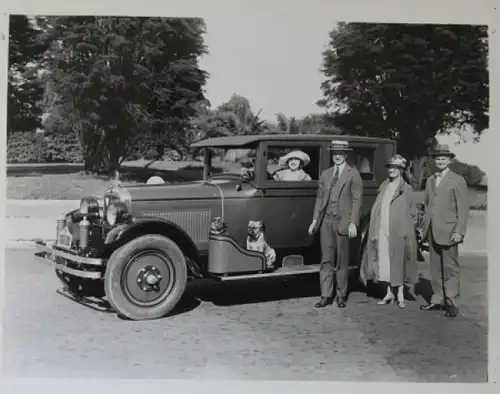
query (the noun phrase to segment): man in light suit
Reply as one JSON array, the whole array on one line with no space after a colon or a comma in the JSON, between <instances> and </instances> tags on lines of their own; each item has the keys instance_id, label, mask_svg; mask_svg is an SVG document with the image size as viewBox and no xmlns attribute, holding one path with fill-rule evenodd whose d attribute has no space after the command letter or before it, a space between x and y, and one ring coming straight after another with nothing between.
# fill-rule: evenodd
<instances>
[{"instance_id":1,"label":"man in light suit","mask_svg":"<svg viewBox=\"0 0 500 394\"><path fill-rule=\"evenodd\" d=\"M455 157L447 145L437 145L435 149L429 152L434 159L437 172L428 178L425 191L425 212L423 222L423 237L428 239L430 251L430 266L433 294L429 304L421 306L421 310L429 311L446 309L446 317L455 317L459 312L454 302L459 295L459 273L458 244L463 242L466 231L469 209L467 198L467 186L464 178L449 169L450 162Z\"/></svg>"},{"instance_id":2,"label":"man in light suit","mask_svg":"<svg viewBox=\"0 0 500 394\"><path fill-rule=\"evenodd\" d=\"M356 168L352 167L346 163L347 153L352 150L348 145L347 141L332 141L329 148L332 152L333 166L323 172L320 177L318 187L318 192L313 215L313 219L309 229L309 234L315 234L319 228L320 233L321 253L320 279L321 293L321 299L314 307L321 308L333 302L334 277L336 277L336 301L338 307L344 308L347 294L349 254L349 239L357 236L363 191L363 185L361 177Z\"/></svg>"}]
</instances>

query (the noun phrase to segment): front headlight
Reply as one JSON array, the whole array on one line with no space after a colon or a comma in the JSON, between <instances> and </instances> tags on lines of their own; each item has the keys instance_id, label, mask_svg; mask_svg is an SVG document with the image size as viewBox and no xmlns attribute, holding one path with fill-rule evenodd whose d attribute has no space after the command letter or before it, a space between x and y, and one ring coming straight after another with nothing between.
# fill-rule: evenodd
<instances>
[{"instance_id":1,"label":"front headlight","mask_svg":"<svg viewBox=\"0 0 500 394\"><path fill-rule=\"evenodd\" d=\"M85 197L81 199L80 208L80 213L84 215L99 213L99 205L97 199L93 197Z\"/></svg>"},{"instance_id":2,"label":"front headlight","mask_svg":"<svg viewBox=\"0 0 500 394\"><path fill-rule=\"evenodd\" d=\"M113 226L118 223L122 222L126 217L128 212L127 207L125 203L121 201L113 201L109 206L106 212L106 220L109 225Z\"/></svg>"}]
</instances>

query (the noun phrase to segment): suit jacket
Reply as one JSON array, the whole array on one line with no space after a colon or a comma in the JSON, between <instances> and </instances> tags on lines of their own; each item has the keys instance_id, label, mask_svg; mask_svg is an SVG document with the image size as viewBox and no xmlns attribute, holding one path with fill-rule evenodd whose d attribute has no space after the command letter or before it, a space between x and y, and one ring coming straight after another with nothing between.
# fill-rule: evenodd
<instances>
[{"instance_id":1,"label":"suit jacket","mask_svg":"<svg viewBox=\"0 0 500 394\"><path fill-rule=\"evenodd\" d=\"M359 227L360 210L362 202L363 190L363 183L360 175L356 168L346 164L344 169L338 181L339 188L336 188L337 192L336 200L338 201L338 211L339 219L337 231L343 235L348 234L348 229L350 222ZM334 167L332 166L323 172L319 179L317 196L313 216L313 220L317 220L314 232L319 229L326 213L327 208L333 189Z\"/></svg>"},{"instance_id":2,"label":"suit jacket","mask_svg":"<svg viewBox=\"0 0 500 394\"><path fill-rule=\"evenodd\" d=\"M425 238L429 235L429 231L432 227L433 236L436 243L442 245L452 245L451 238L454 232L465 236L469 211L469 207L467 199L467 186L463 177L449 170L436 189L435 185L436 179L435 175L430 176L427 180L425 191L425 212L423 222L423 234Z\"/></svg>"}]
</instances>

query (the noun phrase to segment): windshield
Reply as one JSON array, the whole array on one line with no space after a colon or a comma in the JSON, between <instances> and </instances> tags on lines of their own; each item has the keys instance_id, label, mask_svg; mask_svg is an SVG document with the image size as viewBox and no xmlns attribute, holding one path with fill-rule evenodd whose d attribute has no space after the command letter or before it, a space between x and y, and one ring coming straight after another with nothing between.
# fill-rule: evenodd
<instances>
[{"instance_id":1,"label":"windshield","mask_svg":"<svg viewBox=\"0 0 500 394\"><path fill-rule=\"evenodd\" d=\"M208 176L223 174L229 174L238 175L245 179L253 179L254 175L255 165L256 149L254 148L239 149L231 148L210 148L210 156L206 163L208 166Z\"/></svg>"}]
</instances>

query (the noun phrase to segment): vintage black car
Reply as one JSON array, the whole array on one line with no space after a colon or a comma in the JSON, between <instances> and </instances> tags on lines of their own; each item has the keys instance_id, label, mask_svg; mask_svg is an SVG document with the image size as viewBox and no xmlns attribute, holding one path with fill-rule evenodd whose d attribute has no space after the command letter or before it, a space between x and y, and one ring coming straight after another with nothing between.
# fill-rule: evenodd
<instances>
[{"instance_id":1,"label":"vintage black car","mask_svg":"<svg viewBox=\"0 0 500 394\"><path fill-rule=\"evenodd\" d=\"M317 191L317 183L320 173L332 165L331 153L327 149L332 139L347 140L353 149L347 161L357 167L365 184L359 237L352 241L352 272L356 277L362 244L370 210L380 184L387 176L385 165L396 149L394 140L338 135L248 135L244 136L210 138L191 145L204 155L203 180L188 183L141 185L116 185L108 190L101 205L97 196L82 198L80 208L66 214L57 223L57 240L53 245L37 242L36 257L52 262L67 292L79 300L90 297L106 299L119 315L136 320L151 319L167 315L176 305L185 291L188 280L208 277L219 281L244 280L253 278L280 277L319 272L319 240L308 233ZM310 163L304 168L312 179L305 181L282 181L274 179L273 174L278 169L280 157L293 150L301 150L310 156ZM265 222L267 243L276 251L277 268L267 272L264 253L246 250L247 224L252 220ZM219 217L227 224L227 232L211 231L211 223Z\"/></svg>"}]
</instances>

